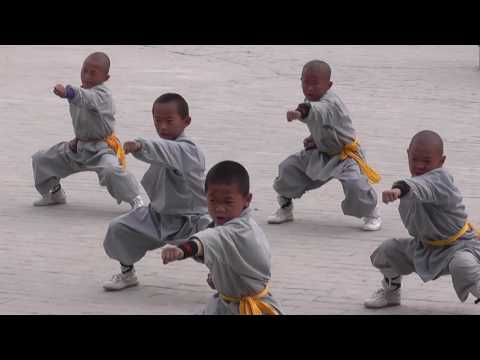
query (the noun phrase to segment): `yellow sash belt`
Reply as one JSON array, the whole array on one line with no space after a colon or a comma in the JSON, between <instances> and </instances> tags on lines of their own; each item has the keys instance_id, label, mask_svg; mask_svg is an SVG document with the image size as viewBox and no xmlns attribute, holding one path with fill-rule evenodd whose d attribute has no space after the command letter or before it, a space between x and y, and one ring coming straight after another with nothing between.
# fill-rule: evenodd
<instances>
[{"instance_id":1,"label":"yellow sash belt","mask_svg":"<svg viewBox=\"0 0 480 360\"><path fill-rule=\"evenodd\" d=\"M345 160L348 156L357 162L361 170L368 178L371 183L378 183L382 177L372 169L361 157L358 152L358 144L359 146L357 139L355 141L345 146L340 154L340 159Z\"/></svg>"},{"instance_id":2,"label":"yellow sash belt","mask_svg":"<svg viewBox=\"0 0 480 360\"><path fill-rule=\"evenodd\" d=\"M466 222L464 226L454 235L444 240L426 240L425 242L430 245L435 246L447 246L452 244L465 234L468 230L473 229L473 225L471 223L467 222ZM478 237L480 237L480 232L476 231L477 238Z\"/></svg>"},{"instance_id":3,"label":"yellow sash belt","mask_svg":"<svg viewBox=\"0 0 480 360\"><path fill-rule=\"evenodd\" d=\"M240 303L239 307L240 315L264 315L262 314L271 315L278 315L278 312L270 305L262 301L261 298L265 297L268 293L268 285L263 290L256 294L255 295L242 297L240 298L227 296L219 293L223 300L231 302Z\"/></svg>"},{"instance_id":4,"label":"yellow sash belt","mask_svg":"<svg viewBox=\"0 0 480 360\"><path fill-rule=\"evenodd\" d=\"M106 142L109 147L114 150L119 160L119 163L123 170L125 170L126 166L126 164L125 153L121 143L114 133L113 133L105 139Z\"/></svg>"}]
</instances>

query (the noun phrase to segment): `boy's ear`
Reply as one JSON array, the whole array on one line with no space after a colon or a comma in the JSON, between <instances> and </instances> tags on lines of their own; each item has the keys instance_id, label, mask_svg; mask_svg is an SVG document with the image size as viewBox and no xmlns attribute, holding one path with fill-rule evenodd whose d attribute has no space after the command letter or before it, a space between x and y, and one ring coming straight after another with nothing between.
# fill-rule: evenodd
<instances>
[{"instance_id":1,"label":"boy's ear","mask_svg":"<svg viewBox=\"0 0 480 360\"><path fill-rule=\"evenodd\" d=\"M333 84L332 80L331 82L330 80L329 83L328 89L330 89Z\"/></svg>"},{"instance_id":2,"label":"boy's ear","mask_svg":"<svg viewBox=\"0 0 480 360\"><path fill-rule=\"evenodd\" d=\"M188 126L189 126L191 122L191 118L192 117L188 116L183 120L185 121L185 125Z\"/></svg>"},{"instance_id":3,"label":"boy's ear","mask_svg":"<svg viewBox=\"0 0 480 360\"><path fill-rule=\"evenodd\" d=\"M247 206L249 206L250 202L251 202L253 197L252 193L249 193L246 199L247 201Z\"/></svg>"},{"instance_id":4,"label":"boy's ear","mask_svg":"<svg viewBox=\"0 0 480 360\"><path fill-rule=\"evenodd\" d=\"M252 197L252 193L250 193L244 198L245 200L245 204L243 208L244 209L248 208L250 206L250 202L251 202L253 195Z\"/></svg>"},{"instance_id":5,"label":"boy's ear","mask_svg":"<svg viewBox=\"0 0 480 360\"><path fill-rule=\"evenodd\" d=\"M106 74L105 79L105 81L109 80L110 76L109 74Z\"/></svg>"},{"instance_id":6,"label":"boy's ear","mask_svg":"<svg viewBox=\"0 0 480 360\"><path fill-rule=\"evenodd\" d=\"M446 157L447 156L443 155L440 161L441 165L443 166L444 163L446 159Z\"/></svg>"}]
</instances>

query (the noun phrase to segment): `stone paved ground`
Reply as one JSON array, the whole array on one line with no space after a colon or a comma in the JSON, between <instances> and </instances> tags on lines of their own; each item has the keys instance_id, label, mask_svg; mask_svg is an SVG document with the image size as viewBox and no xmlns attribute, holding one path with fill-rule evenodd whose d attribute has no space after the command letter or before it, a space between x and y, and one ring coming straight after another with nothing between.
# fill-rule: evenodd
<instances>
[{"instance_id":1,"label":"stone paved ground","mask_svg":"<svg viewBox=\"0 0 480 360\"><path fill-rule=\"evenodd\" d=\"M361 232L359 220L343 216L339 205L343 195L340 184L332 182L296 202L296 222L277 226L267 225L265 219L276 208L272 186L279 161L300 148L307 131L303 124L286 122L284 113L302 100L298 74L304 62L314 58L324 59L332 65L334 88L348 106L371 165L383 174L383 182L376 187L377 191L389 187L394 180L408 175L405 149L414 132L427 128L438 131L446 141L447 166L461 189L472 221L480 225L480 193L478 186L480 137L477 123L480 112L480 73L478 69L478 47L474 46L0 46L0 127L4 149L0 154L1 177L0 212L0 314L189 314L200 309L212 292L205 283L207 269L191 260L162 266L159 251L149 253L136 267L143 285L118 293L105 293L100 285L117 270L117 265L104 254L102 240L109 220L129 209L128 205L117 206L92 173L78 174L62 181L69 197L67 205L48 208L33 208L32 201L38 196L33 186L30 156L39 149L73 137L67 104L52 94L52 87L58 82L78 84L81 62L91 51L104 50L112 57L111 85L118 108L117 133L123 141L135 136L155 137L150 113L152 101L163 92L174 91L183 94L190 103L192 120L188 133L204 149L209 167L220 160L231 159L242 162L251 173L254 215L270 239L272 251L272 290L288 314L480 314L480 305L474 306L471 297L464 305L458 301L448 277L424 284L415 274L404 279L403 306L377 311L364 309L361 302L377 288L381 276L369 263L369 254L385 238L405 235L395 205L381 205L384 222L383 230L373 233ZM148 166L130 157L128 167L140 178Z\"/></svg>"}]
</instances>

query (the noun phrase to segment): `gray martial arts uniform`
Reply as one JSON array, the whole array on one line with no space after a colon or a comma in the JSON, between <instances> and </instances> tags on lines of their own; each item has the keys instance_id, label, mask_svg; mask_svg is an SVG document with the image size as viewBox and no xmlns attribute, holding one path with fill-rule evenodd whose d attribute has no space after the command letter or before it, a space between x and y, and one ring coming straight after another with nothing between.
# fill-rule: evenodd
<instances>
[{"instance_id":1,"label":"gray martial arts uniform","mask_svg":"<svg viewBox=\"0 0 480 360\"><path fill-rule=\"evenodd\" d=\"M371 215L377 204L377 194L369 183L367 177L361 172L357 163L351 157L340 161L340 154L345 145L352 143L356 137L350 116L346 107L339 97L330 90L317 102L310 102L311 106L309 113L302 121L307 125L317 147L316 149L302 150L290 156L279 165L279 173L274 182L274 189L280 195L287 198L299 198L307 191L318 188L334 178L341 182L345 196L341 205L344 214L360 218ZM365 161L365 157L359 146L359 154Z\"/></svg>"},{"instance_id":2,"label":"gray martial arts uniform","mask_svg":"<svg viewBox=\"0 0 480 360\"><path fill-rule=\"evenodd\" d=\"M480 297L478 293L480 282L480 241L475 236L475 232L470 230L452 245L439 247L426 244L424 240L444 240L456 234L464 225L467 220L467 216L460 191L453 183L453 178L444 168L439 168L422 175L403 180L409 185L410 191L400 199L399 210L402 221L412 238L393 238L382 243L371 255L372 264L380 270L387 279L416 272L424 282L430 281L447 274L451 274L454 287L459 298L462 302L466 300L470 291L476 296Z\"/></svg>"},{"instance_id":3,"label":"gray martial arts uniform","mask_svg":"<svg viewBox=\"0 0 480 360\"><path fill-rule=\"evenodd\" d=\"M119 203L122 201L129 202L140 194L140 185L135 177L127 171L122 170L117 156L104 140L114 132L115 114L114 105L110 90L102 84L89 89L71 86L75 92L75 96L69 100L70 110L75 136L79 140L77 144L77 153L71 150L68 142L61 142L46 150L40 150L32 156L32 161L35 185L40 194L46 194L64 178L72 174L84 171L93 171L97 173L100 185L106 186L109 192Z\"/></svg>"},{"instance_id":4,"label":"gray martial arts uniform","mask_svg":"<svg viewBox=\"0 0 480 360\"><path fill-rule=\"evenodd\" d=\"M223 225L205 229L191 237L197 239L202 243L204 256L202 261L209 269L216 290L227 296L238 297L253 295L262 291L270 280L271 257L269 243L263 231L251 216L251 210L248 208L242 211L240 217L232 219ZM203 313L208 315L239 314L239 304L234 302L228 302L222 299L217 292L209 301ZM270 293L261 300L271 305L280 313L279 306Z\"/></svg>"},{"instance_id":5,"label":"gray martial arts uniform","mask_svg":"<svg viewBox=\"0 0 480 360\"><path fill-rule=\"evenodd\" d=\"M176 140L160 139L153 141L138 138L134 140L142 144L142 149L133 154L137 159L151 164L141 182L151 201L149 206L136 209L111 221L104 242L104 247L107 255L125 265L132 265L143 257L147 251L161 247L167 244L178 244L184 241L193 234L207 227L211 220L207 212L206 196L204 191L205 173L205 159L203 154L197 146L182 133Z\"/></svg>"}]
</instances>

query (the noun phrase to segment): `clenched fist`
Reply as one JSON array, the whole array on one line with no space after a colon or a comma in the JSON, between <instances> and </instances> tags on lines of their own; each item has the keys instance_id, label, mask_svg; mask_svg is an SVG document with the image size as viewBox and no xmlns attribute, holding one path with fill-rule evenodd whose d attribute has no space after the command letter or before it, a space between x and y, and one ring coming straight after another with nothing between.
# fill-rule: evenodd
<instances>
[{"instance_id":1,"label":"clenched fist","mask_svg":"<svg viewBox=\"0 0 480 360\"><path fill-rule=\"evenodd\" d=\"M386 190L382 192L382 201L386 204L388 204L390 202L392 202L400 198L401 194L401 190L397 188L393 188L395 189Z\"/></svg>"},{"instance_id":2,"label":"clenched fist","mask_svg":"<svg viewBox=\"0 0 480 360\"><path fill-rule=\"evenodd\" d=\"M164 264L167 264L174 261L183 259L184 255L184 251L179 248L175 246L168 246L164 247L161 253L162 259Z\"/></svg>"},{"instance_id":3,"label":"clenched fist","mask_svg":"<svg viewBox=\"0 0 480 360\"><path fill-rule=\"evenodd\" d=\"M297 119L301 119L301 113L299 111L295 110L290 110L292 111L287 111L287 121L290 122Z\"/></svg>"},{"instance_id":4,"label":"clenched fist","mask_svg":"<svg viewBox=\"0 0 480 360\"><path fill-rule=\"evenodd\" d=\"M54 88L53 90L54 94L62 98L66 98L66 91L65 87L61 84L57 84Z\"/></svg>"},{"instance_id":5,"label":"clenched fist","mask_svg":"<svg viewBox=\"0 0 480 360\"><path fill-rule=\"evenodd\" d=\"M77 148L78 140L75 136L75 138L69 141L69 147L72 152L77 153Z\"/></svg>"},{"instance_id":6,"label":"clenched fist","mask_svg":"<svg viewBox=\"0 0 480 360\"><path fill-rule=\"evenodd\" d=\"M317 146L313 139L313 138L311 135L309 136L303 140L303 142L305 150L308 150L317 148Z\"/></svg>"},{"instance_id":7,"label":"clenched fist","mask_svg":"<svg viewBox=\"0 0 480 360\"><path fill-rule=\"evenodd\" d=\"M123 146L125 153L126 154L130 153L134 153L140 150L142 147L141 143L134 141L126 141Z\"/></svg>"}]
</instances>

